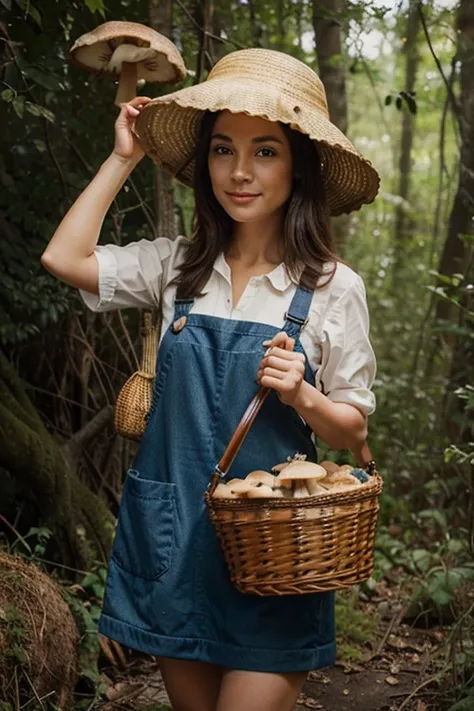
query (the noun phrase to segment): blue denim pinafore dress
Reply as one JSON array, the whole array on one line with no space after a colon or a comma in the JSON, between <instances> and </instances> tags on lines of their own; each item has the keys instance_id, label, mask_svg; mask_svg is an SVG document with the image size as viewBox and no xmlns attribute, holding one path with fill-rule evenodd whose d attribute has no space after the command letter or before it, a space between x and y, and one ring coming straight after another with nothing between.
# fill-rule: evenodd
<instances>
[{"instance_id":1,"label":"blue denim pinafore dress","mask_svg":"<svg viewBox=\"0 0 474 711\"><path fill-rule=\"evenodd\" d=\"M264 352L263 341L271 338L281 329L265 324L192 314L192 301L175 301L174 323L186 324L181 330L168 329L160 345L152 405L138 455L126 478L107 580L105 600L99 626L99 632L127 646L158 656L213 663L235 669L274 672L304 671L329 666L335 660L334 598L332 593L261 597L241 594L231 584L220 546L207 514L203 497L215 467L225 450L243 414L257 390L256 375ZM229 472L230 477L244 477L254 469L268 469L299 451L315 462L316 454L310 431L298 414L272 392L267 398ZM295 350L303 352L298 336L308 314L313 292L298 286L282 329L296 340ZM307 364L305 377L314 383L312 371Z\"/></svg>"}]
</instances>

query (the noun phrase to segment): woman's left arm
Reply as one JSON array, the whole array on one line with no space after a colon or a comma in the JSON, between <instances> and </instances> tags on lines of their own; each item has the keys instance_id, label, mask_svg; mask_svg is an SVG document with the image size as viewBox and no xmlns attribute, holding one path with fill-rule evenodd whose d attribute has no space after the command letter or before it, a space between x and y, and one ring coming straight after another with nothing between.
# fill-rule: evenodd
<instances>
[{"instance_id":1,"label":"woman's left arm","mask_svg":"<svg viewBox=\"0 0 474 711\"><path fill-rule=\"evenodd\" d=\"M363 446L367 436L367 415L374 409L374 400L370 389L375 373L375 359L368 337L369 322L363 282L359 279L355 284L355 288L349 288L340 298L328 316L325 330L326 336L321 370L318 374L321 385L324 377L325 396L318 388L304 380L305 359L302 354L293 352L294 342L286 333L280 331L269 344L259 371L259 380L262 385L276 390L282 402L294 408L306 422L311 429L333 449L351 449L359 461L363 459Z\"/></svg>"}]
</instances>

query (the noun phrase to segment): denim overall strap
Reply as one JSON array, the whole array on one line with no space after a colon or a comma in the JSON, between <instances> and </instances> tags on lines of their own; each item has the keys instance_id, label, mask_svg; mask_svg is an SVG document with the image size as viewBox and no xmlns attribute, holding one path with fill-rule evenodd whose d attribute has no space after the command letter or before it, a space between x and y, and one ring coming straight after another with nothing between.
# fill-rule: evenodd
<instances>
[{"instance_id":1,"label":"denim overall strap","mask_svg":"<svg viewBox=\"0 0 474 711\"><path fill-rule=\"evenodd\" d=\"M285 323L282 330L286 332L292 338L297 339L302 329L306 324L308 320L308 315L314 292L299 285L294 295L289 308L285 316Z\"/></svg>"},{"instance_id":2,"label":"denim overall strap","mask_svg":"<svg viewBox=\"0 0 474 711\"><path fill-rule=\"evenodd\" d=\"M173 322L180 318L184 316L187 317L195 301L195 298L181 299L175 298L174 305L175 308L174 313Z\"/></svg>"}]
</instances>

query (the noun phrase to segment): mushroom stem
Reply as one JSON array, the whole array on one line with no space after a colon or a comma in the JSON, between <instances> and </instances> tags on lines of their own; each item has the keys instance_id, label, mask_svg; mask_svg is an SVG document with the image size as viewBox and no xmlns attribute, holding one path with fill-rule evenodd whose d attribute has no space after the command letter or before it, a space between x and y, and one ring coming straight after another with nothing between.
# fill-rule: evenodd
<instances>
[{"instance_id":1,"label":"mushroom stem","mask_svg":"<svg viewBox=\"0 0 474 711\"><path fill-rule=\"evenodd\" d=\"M115 99L115 105L120 107L120 104L129 102L136 96L137 76L137 64L135 63L123 62L119 82Z\"/></svg>"},{"instance_id":2,"label":"mushroom stem","mask_svg":"<svg viewBox=\"0 0 474 711\"><path fill-rule=\"evenodd\" d=\"M309 496L309 492L306 486L306 480L295 480L294 485L293 494L294 498L303 498Z\"/></svg>"}]
</instances>

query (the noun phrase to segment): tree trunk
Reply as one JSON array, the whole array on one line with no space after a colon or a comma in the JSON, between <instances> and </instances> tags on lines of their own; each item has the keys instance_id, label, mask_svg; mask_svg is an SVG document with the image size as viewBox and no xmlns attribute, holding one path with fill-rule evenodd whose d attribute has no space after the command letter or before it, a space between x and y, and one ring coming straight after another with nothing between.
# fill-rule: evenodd
<instances>
[{"instance_id":1,"label":"tree trunk","mask_svg":"<svg viewBox=\"0 0 474 711\"><path fill-rule=\"evenodd\" d=\"M407 106L403 103L403 113L399 168L399 184L398 193L403 199L403 203L397 207L395 219L395 255L394 274L399 271L405 251L410 229L410 222L407 218L405 205L409 198L410 180L412 161L412 149L414 133L415 119L414 115L408 110ZM404 50L406 82L405 91L410 92L415 91L416 76L419 63L419 55L417 49L417 40L420 23L420 17L418 9L419 0L411 0L407 21Z\"/></svg>"},{"instance_id":2,"label":"tree trunk","mask_svg":"<svg viewBox=\"0 0 474 711\"><path fill-rule=\"evenodd\" d=\"M438 270L442 274L449 276L459 273L464 275L464 281L459 288L454 286L449 288L459 301L459 307L444 299L440 299L437 304L436 316L442 323L449 324L456 319L458 330L452 341L453 351L444 417L444 431L452 442L461 443L472 437L472 431L468 425L468 413L465 409L463 402L454 392L458 388L474 381L474 351L471 334L472 328L472 317L467 316L472 309L472 298L471 289L462 287L471 283L474 273L474 267L472 242L462 239L464 235L474 236L474 26L474 0L461 0L458 21L458 58L461 62L460 75L460 116L461 150L457 191L450 216L447 236Z\"/></svg>"},{"instance_id":3,"label":"tree trunk","mask_svg":"<svg viewBox=\"0 0 474 711\"><path fill-rule=\"evenodd\" d=\"M437 271L449 277L456 273L465 273L468 259L468 246L462 235L474 235L473 213L474 209L474 0L461 0L459 15L458 58L461 62L460 75L460 119L461 149L457 190L448 224L448 233ZM447 321L452 317L455 307L444 299L440 299L437 304L436 318Z\"/></svg>"},{"instance_id":4,"label":"tree trunk","mask_svg":"<svg viewBox=\"0 0 474 711\"><path fill-rule=\"evenodd\" d=\"M330 119L345 135L348 129L348 115L346 93L345 71L342 53L342 42L341 24L338 19L343 11L343 0L313 0L313 25L315 34L316 52L319 69L319 75L324 85L327 97ZM348 216L343 215L333 220L333 227L337 246L340 253L344 252L349 221Z\"/></svg>"},{"instance_id":5,"label":"tree trunk","mask_svg":"<svg viewBox=\"0 0 474 711\"><path fill-rule=\"evenodd\" d=\"M172 178L168 171L161 164L154 167L154 175L155 198L156 218L156 234L160 237L167 237L172 239L176 237L176 231L174 205L175 199ZM149 0L149 19L151 27L168 38L172 40L172 7L171 0Z\"/></svg>"},{"instance_id":6,"label":"tree trunk","mask_svg":"<svg viewBox=\"0 0 474 711\"><path fill-rule=\"evenodd\" d=\"M76 470L79 460L79 448L87 444L111 420L112 408L108 409L108 416L100 412L95 423L91 423L61 448L51 436L24 390L21 380L4 355L0 351L0 464L19 484L26 497L39 512L42 522L53 531L55 544L59 547L62 563L77 569L89 569L98 561L106 562L110 553L114 520L103 501L80 482L76 475Z\"/></svg>"},{"instance_id":7,"label":"tree trunk","mask_svg":"<svg viewBox=\"0 0 474 711\"><path fill-rule=\"evenodd\" d=\"M328 103L330 119L343 133L347 133L348 125L348 119L346 93L345 75L342 51L341 22L337 19L343 11L343 0L313 0L313 24L315 35L316 48L319 70L319 75L325 87Z\"/></svg>"}]
</instances>

